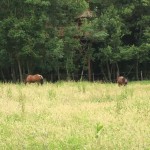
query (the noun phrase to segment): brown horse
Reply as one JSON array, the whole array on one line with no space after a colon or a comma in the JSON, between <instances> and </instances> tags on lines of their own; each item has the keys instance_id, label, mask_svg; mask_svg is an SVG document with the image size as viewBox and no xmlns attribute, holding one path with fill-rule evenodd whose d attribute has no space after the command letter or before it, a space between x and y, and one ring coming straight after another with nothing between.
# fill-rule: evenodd
<instances>
[{"instance_id":1,"label":"brown horse","mask_svg":"<svg viewBox=\"0 0 150 150\"><path fill-rule=\"evenodd\" d=\"M123 86L127 85L128 81L124 76L118 76L117 79L118 86L120 86L125 85Z\"/></svg>"},{"instance_id":2,"label":"brown horse","mask_svg":"<svg viewBox=\"0 0 150 150\"><path fill-rule=\"evenodd\" d=\"M34 74L36 75L28 75L25 80L25 84L28 83L38 83L39 85L39 82L42 86L43 82L43 76L39 74Z\"/></svg>"}]
</instances>

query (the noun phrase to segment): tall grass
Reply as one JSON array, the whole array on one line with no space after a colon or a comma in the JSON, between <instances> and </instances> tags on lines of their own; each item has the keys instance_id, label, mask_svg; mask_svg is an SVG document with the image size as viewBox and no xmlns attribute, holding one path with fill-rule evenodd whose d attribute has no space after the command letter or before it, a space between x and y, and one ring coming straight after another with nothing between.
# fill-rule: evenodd
<instances>
[{"instance_id":1,"label":"tall grass","mask_svg":"<svg viewBox=\"0 0 150 150\"><path fill-rule=\"evenodd\" d=\"M131 83L126 87L119 87L115 84L107 84L83 82L59 82L54 84L50 83L47 83L42 86L34 84L27 85L19 84L11 84L13 83L4 84L0 83L0 130L1 134L0 139L0 148L6 150L13 149L42 150L40 149L53 150L108 150L126 150L130 149L141 150L146 150L150 149L150 93L150 82L137 82Z\"/></svg>"}]
</instances>

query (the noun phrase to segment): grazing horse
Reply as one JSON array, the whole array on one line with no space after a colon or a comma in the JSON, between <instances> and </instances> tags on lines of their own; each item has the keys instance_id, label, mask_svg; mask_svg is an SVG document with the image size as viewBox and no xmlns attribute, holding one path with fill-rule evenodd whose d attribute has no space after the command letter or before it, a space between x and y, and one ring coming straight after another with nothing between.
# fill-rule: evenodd
<instances>
[{"instance_id":1,"label":"grazing horse","mask_svg":"<svg viewBox=\"0 0 150 150\"><path fill-rule=\"evenodd\" d=\"M124 76L118 76L117 79L118 86L120 86L125 85L123 86L127 85L128 81Z\"/></svg>"},{"instance_id":2,"label":"grazing horse","mask_svg":"<svg viewBox=\"0 0 150 150\"><path fill-rule=\"evenodd\" d=\"M43 76L39 74L34 74L36 75L28 75L25 80L25 84L28 83L35 83L35 82L39 84L39 82L42 86L43 82Z\"/></svg>"}]
</instances>

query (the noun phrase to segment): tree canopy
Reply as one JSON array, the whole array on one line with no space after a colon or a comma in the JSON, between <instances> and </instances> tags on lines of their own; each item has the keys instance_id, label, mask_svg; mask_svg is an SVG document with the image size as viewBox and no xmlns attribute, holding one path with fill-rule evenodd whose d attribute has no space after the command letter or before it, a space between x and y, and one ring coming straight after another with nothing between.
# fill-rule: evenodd
<instances>
[{"instance_id":1,"label":"tree canopy","mask_svg":"<svg viewBox=\"0 0 150 150\"><path fill-rule=\"evenodd\" d=\"M130 80L139 80L144 76L145 79L150 78L150 14L150 0L133 0L129 1L125 0L108 0L104 1L100 0L22 0L6 0L8 1L1 0L0 5L1 12L0 13L0 81L23 81L25 74L41 73L48 80L52 81L73 79L74 80L85 79L90 80L94 79L110 81L114 81L117 73L127 76Z\"/></svg>"}]
</instances>

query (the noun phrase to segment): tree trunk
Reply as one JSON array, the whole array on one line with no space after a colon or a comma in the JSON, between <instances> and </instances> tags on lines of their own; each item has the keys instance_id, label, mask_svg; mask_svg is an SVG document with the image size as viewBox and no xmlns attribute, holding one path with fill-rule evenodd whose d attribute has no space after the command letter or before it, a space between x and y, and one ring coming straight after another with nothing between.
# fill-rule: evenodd
<instances>
[{"instance_id":1,"label":"tree trunk","mask_svg":"<svg viewBox=\"0 0 150 150\"><path fill-rule=\"evenodd\" d=\"M106 64L107 68L108 76L109 81L111 82L111 75L110 71L109 62L107 60Z\"/></svg>"},{"instance_id":2,"label":"tree trunk","mask_svg":"<svg viewBox=\"0 0 150 150\"><path fill-rule=\"evenodd\" d=\"M53 82L53 74L51 74L50 77L51 82Z\"/></svg>"},{"instance_id":3,"label":"tree trunk","mask_svg":"<svg viewBox=\"0 0 150 150\"><path fill-rule=\"evenodd\" d=\"M3 81L6 82L6 81L3 70L1 68L1 73Z\"/></svg>"},{"instance_id":4,"label":"tree trunk","mask_svg":"<svg viewBox=\"0 0 150 150\"><path fill-rule=\"evenodd\" d=\"M88 58L88 79L90 82L92 78L91 75L91 59L89 55Z\"/></svg>"},{"instance_id":5,"label":"tree trunk","mask_svg":"<svg viewBox=\"0 0 150 150\"><path fill-rule=\"evenodd\" d=\"M137 59L136 64L136 80L139 80L138 73L139 75L139 69L138 71L139 64Z\"/></svg>"},{"instance_id":6,"label":"tree trunk","mask_svg":"<svg viewBox=\"0 0 150 150\"><path fill-rule=\"evenodd\" d=\"M60 79L60 73L59 66L57 66L57 77L59 81Z\"/></svg>"},{"instance_id":7,"label":"tree trunk","mask_svg":"<svg viewBox=\"0 0 150 150\"><path fill-rule=\"evenodd\" d=\"M17 59L18 66L19 72L20 82L24 81L23 80L23 77L22 72L21 63L19 59Z\"/></svg>"},{"instance_id":8,"label":"tree trunk","mask_svg":"<svg viewBox=\"0 0 150 150\"><path fill-rule=\"evenodd\" d=\"M120 74L120 72L119 67L117 61L116 63L117 73L117 78Z\"/></svg>"},{"instance_id":9,"label":"tree trunk","mask_svg":"<svg viewBox=\"0 0 150 150\"><path fill-rule=\"evenodd\" d=\"M68 62L67 60L66 67L67 79L67 81L71 80L71 76L69 72Z\"/></svg>"},{"instance_id":10,"label":"tree trunk","mask_svg":"<svg viewBox=\"0 0 150 150\"><path fill-rule=\"evenodd\" d=\"M84 80L83 79L84 67L83 68L81 74L80 81Z\"/></svg>"},{"instance_id":11,"label":"tree trunk","mask_svg":"<svg viewBox=\"0 0 150 150\"><path fill-rule=\"evenodd\" d=\"M141 69L141 82L143 79L143 73Z\"/></svg>"},{"instance_id":12,"label":"tree trunk","mask_svg":"<svg viewBox=\"0 0 150 150\"><path fill-rule=\"evenodd\" d=\"M114 62L111 66L112 81L115 82L116 80L116 68Z\"/></svg>"},{"instance_id":13,"label":"tree trunk","mask_svg":"<svg viewBox=\"0 0 150 150\"><path fill-rule=\"evenodd\" d=\"M28 74L32 73L30 71L29 62L27 62L27 74Z\"/></svg>"},{"instance_id":14,"label":"tree trunk","mask_svg":"<svg viewBox=\"0 0 150 150\"><path fill-rule=\"evenodd\" d=\"M66 67L67 77L67 81L71 80L71 77L68 69Z\"/></svg>"},{"instance_id":15,"label":"tree trunk","mask_svg":"<svg viewBox=\"0 0 150 150\"><path fill-rule=\"evenodd\" d=\"M108 80L106 75L104 71L103 64L101 62L101 70L105 81L107 81Z\"/></svg>"},{"instance_id":16,"label":"tree trunk","mask_svg":"<svg viewBox=\"0 0 150 150\"><path fill-rule=\"evenodd\" d=\"M95 81L94 74L93 72L92 76L93 74L93 81L92 79L93 83Z\"/></svg>"},{"instance_id":17,"label":"tree trunk","mask_svg":"<svg viewBox=\"0 0 150 150\"><path fill-rule=\"evenodd\" d=\"M13 65L11 65L11 73L12 81L15 82L16 82L16 80L15 69Z\"/></svg>"},{"instance_id":18,"label":"tree trunk","mask_svg":"<svg viewBox=\"0 0 150 150\"><path fill-rule=\"evenodd\" d=\"M74 73L72 73L72 79L74 82L75 78Z\"/></svg>"}]
</instances>

